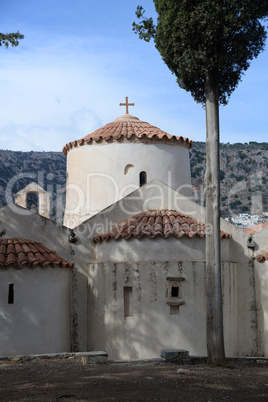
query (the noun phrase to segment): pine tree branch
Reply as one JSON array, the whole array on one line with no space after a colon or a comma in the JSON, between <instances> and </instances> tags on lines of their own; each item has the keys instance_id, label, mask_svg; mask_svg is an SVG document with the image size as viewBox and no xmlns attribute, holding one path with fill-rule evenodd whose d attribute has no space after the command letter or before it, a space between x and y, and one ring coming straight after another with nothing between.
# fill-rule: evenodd
<instances>
[{"instance_id":1,"label":"pine tree branch","mask_svg":"<svg viewBox=\"0 0 268 402\"><path fill-rule=\"evenodd\" d=\"M4 45L7 49L8 48L10 44L13 47L17 47L19 44L19 40L20 40L24 39L24 35L20 34L19 31L16 33L12 33L6 34L0 33L0 46Z\"/></svg>"}]
</instances>

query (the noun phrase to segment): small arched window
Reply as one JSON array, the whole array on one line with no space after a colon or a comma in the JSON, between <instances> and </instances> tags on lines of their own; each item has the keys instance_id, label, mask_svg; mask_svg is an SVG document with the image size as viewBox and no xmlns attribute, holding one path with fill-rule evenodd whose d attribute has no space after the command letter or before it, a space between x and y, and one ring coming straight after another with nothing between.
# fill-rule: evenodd
<instances>
[{"instance_id":1,"label":"small arched window","mask_svg":"<svg viewBox=\"0 0 268 402\"><path fill-rule=\"evenodd\" d=\"M124 169L124 175L126 175L130 169L134 167L134 165L132 164L127 164Z\"/></svg>"},{"instance_id":2,"label":"small arched window","mask_svg":"<svg viewBox=\"0 0 268 402\"><path fill-rule=\"evenodd\" d=\"M140 172L139 179L140 183L140 187L146 184L147 182L147 173L145 171L141 171L143 172Z\"/></svg>"}]
</instances>

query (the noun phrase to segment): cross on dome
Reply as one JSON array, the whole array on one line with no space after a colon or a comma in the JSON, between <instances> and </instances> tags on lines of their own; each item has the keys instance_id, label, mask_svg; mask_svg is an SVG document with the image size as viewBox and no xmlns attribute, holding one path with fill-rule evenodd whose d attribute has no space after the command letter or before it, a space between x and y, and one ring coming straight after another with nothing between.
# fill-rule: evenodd
<instances>
[{"instance_id":1,"label":"cross on dome","mask_svg":"<svg viewBox=\"0 0 268 402\"><path fill-rule=\"evenodd\" d=\"M133 106L136 104L134 103L128 103L128 97L124 98L126 99L126 103L120 103L119 106L126 106L126 114L129 114L128 107L129 106Z\"/></svg>"}]
</instances>

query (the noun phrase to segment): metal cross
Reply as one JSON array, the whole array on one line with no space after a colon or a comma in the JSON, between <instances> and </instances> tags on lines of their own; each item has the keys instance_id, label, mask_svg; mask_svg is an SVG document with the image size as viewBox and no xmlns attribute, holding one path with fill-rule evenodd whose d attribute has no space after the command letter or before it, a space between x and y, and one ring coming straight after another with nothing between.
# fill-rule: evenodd
<instances>
[{"instance_id":1,"label":"metal cross","mask_svg":"<svg viewBox=\"0 0 268 402\"><path fill-rule=\"evenodd\" d=\"M128 97L124 98L126 99L126 103L121 103L118 105L122 106L126 106L126 114L129 114L128 107L129 106L133 106L136 104L132 103L128 103Z\"/></svg>"}]
</instances>

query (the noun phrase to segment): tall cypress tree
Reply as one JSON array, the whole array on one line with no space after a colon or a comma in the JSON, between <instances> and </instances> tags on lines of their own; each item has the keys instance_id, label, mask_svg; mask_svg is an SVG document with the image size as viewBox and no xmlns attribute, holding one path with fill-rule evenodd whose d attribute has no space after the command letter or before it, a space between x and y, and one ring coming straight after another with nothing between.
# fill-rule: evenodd
<instances>
[{"instance_id":1,"label":"tall cypress tree","mask_svg":"<svg viewBox=\"0 0 268 402\"><path fill-rule=\"evenodd\" d=\"M136 13L140 23L133 23L133 30L138 33L140 38L146 41L154 39L155 45L171 72L176 76L178 85L190 93L196 101L204 105L206 110L206 173L205 180L206 202L206 224L207 228L206 239L207 313L207 337L208 363L222 365L225 358L224 349L221 276L220 231L219 128L219 104L226 105L231 94L237 86L243 74L248 68L252 59L258 56L264 48L266 36L266 32L262 22L268 15L268 0L154 0L155 8L158 15L156 26L151 18L145 18L142 6L138 6Z\"/></svg>"}]
</instances>

